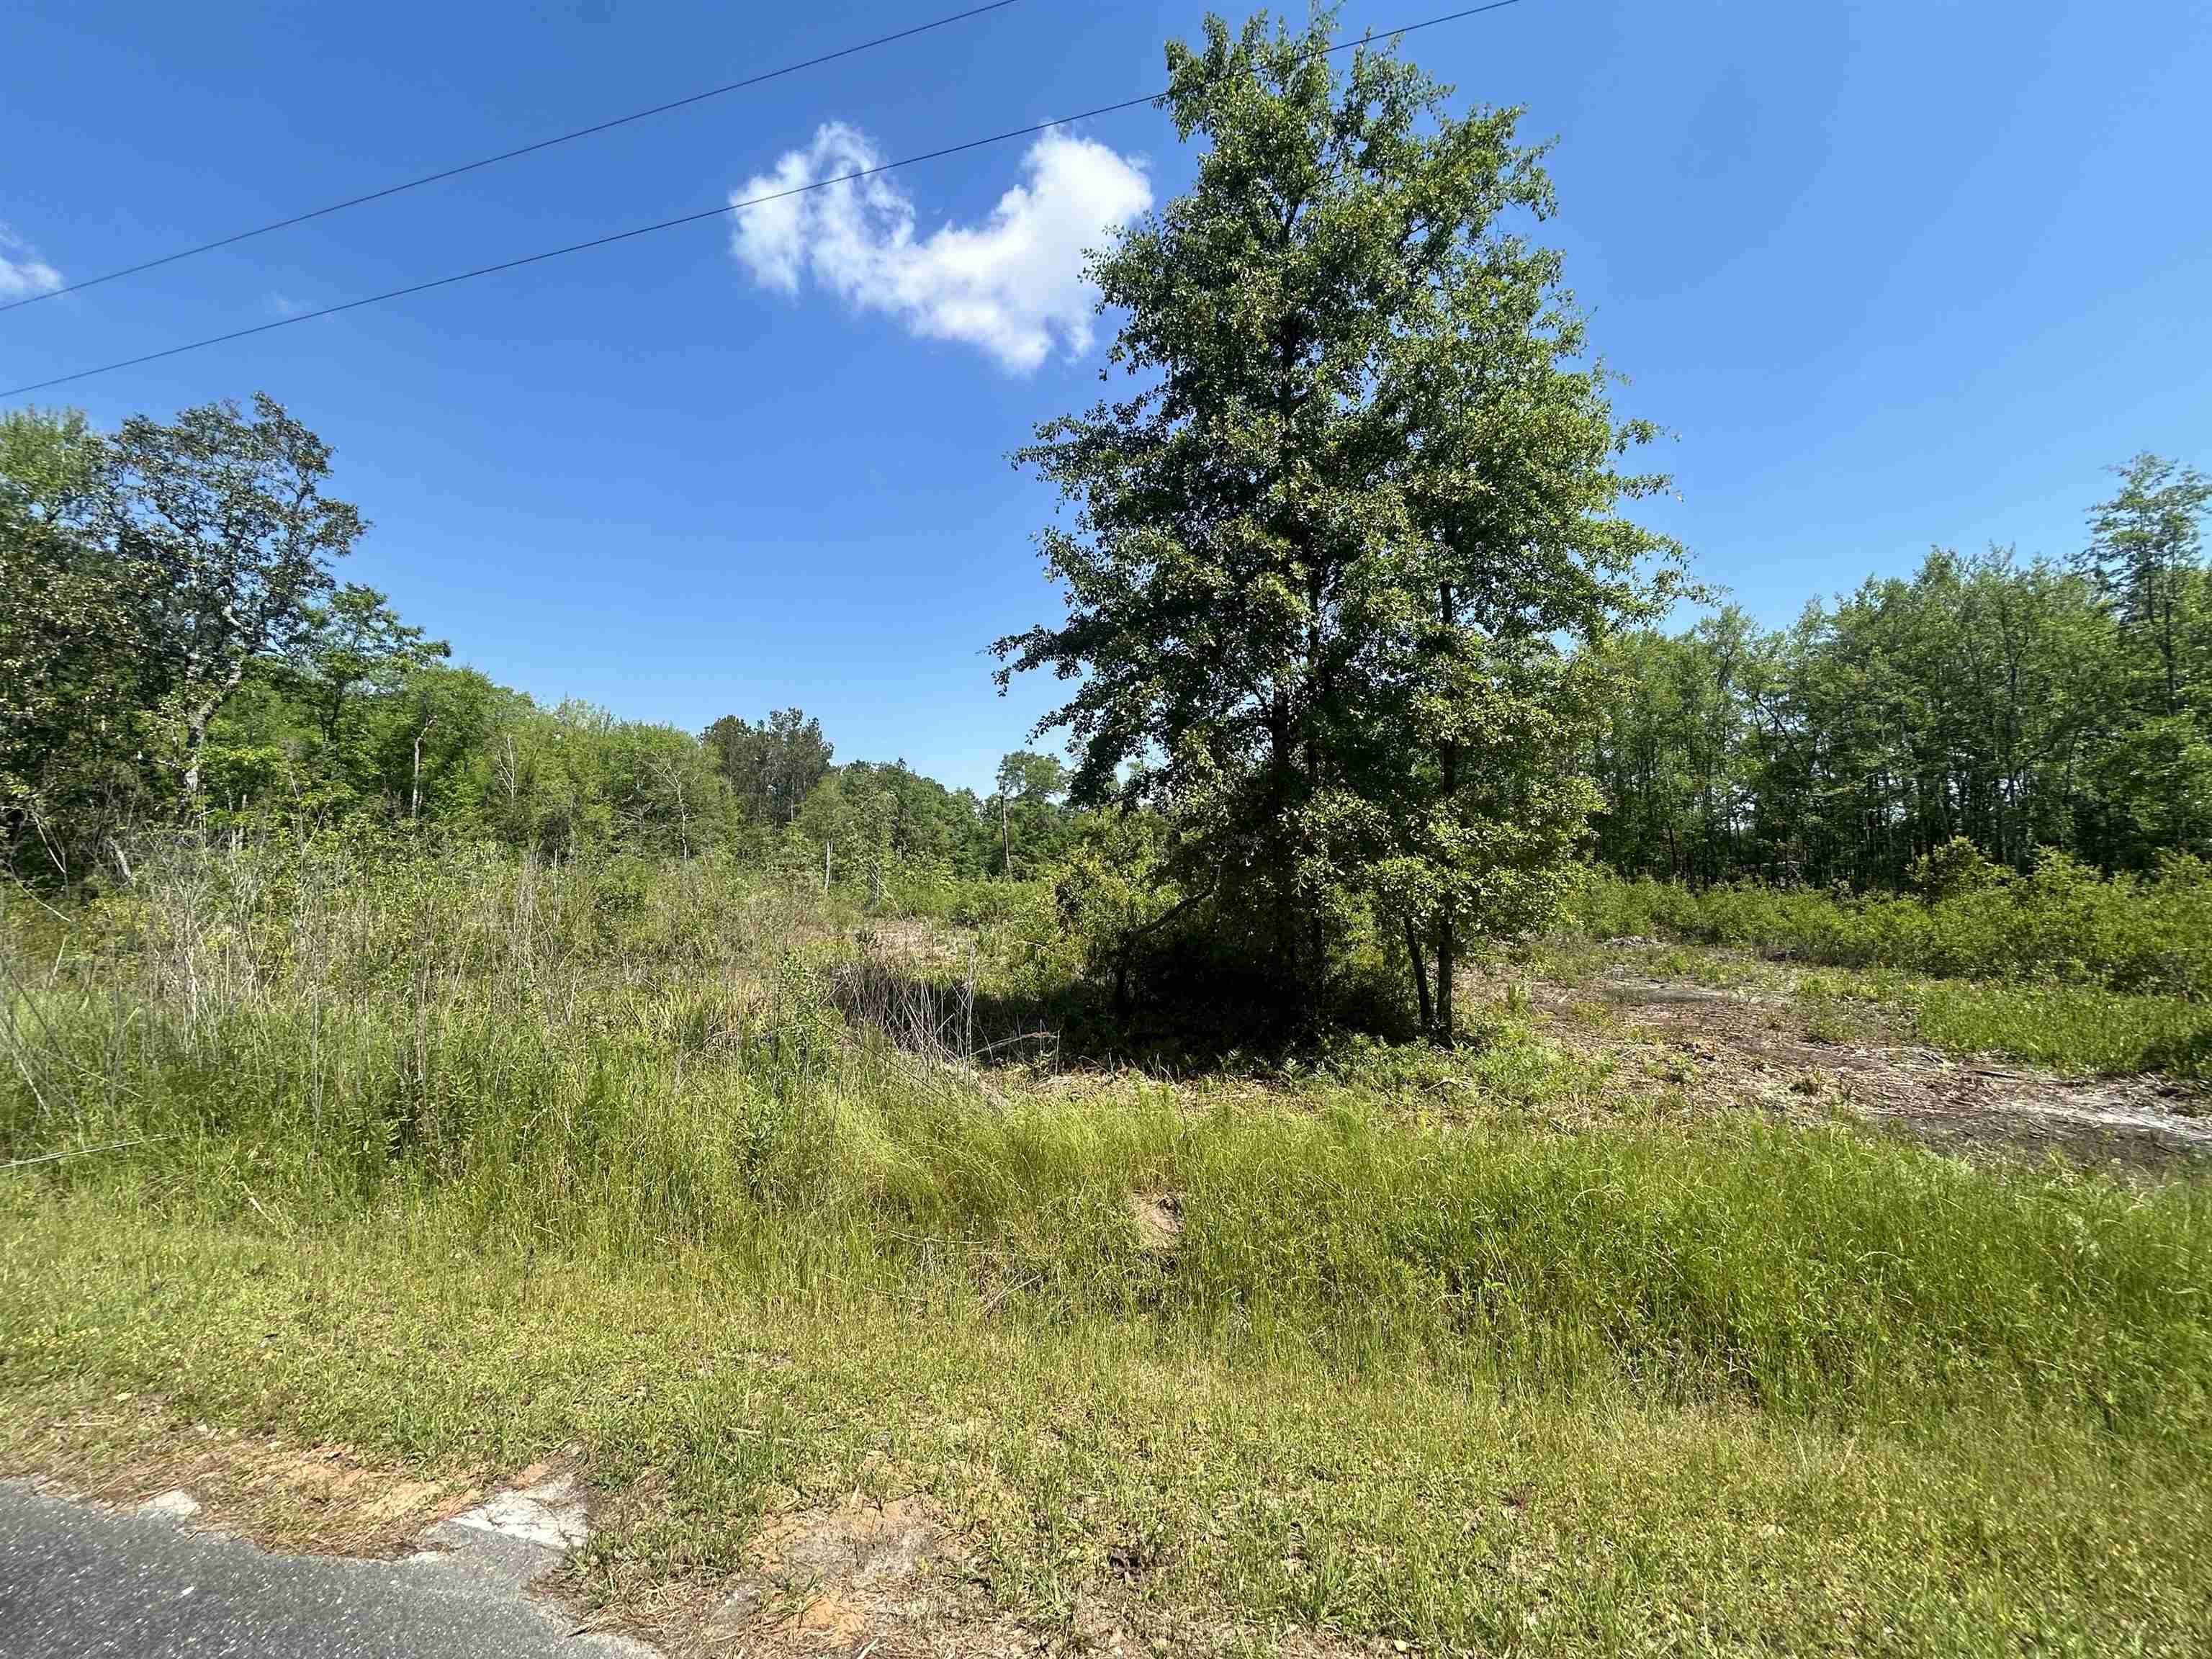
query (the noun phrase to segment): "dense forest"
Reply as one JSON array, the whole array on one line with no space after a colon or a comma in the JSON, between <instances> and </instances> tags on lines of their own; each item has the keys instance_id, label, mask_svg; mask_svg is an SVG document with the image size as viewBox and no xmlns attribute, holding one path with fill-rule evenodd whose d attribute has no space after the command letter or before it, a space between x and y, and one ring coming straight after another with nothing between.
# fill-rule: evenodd
<instances>
[{"instance_id":1,"label":"dense forest","mask_svg":"<svg viewBox=\"0 0 2212 1659\"><path fill-rule=\"evenodd\" d=\"M2046 847L2106 869L2150 870L2166 852L2203 851L2212 828L2212 585L2201 538L2212 484L2197 471L2146 453L2116 469L2117 488L2090 511L2081 549L2060 559L1932 551L1911 578L1870 579L1831 606L1814 599L1792 627L1766 631L1731 607L1680 633L1637 632L1607 649L1618 678L1589 762L1607 805L1595 820L1598 855L1620 871L1708 884L1749 875L1772 883L1898 887L1917 860L1963 836L1996 863L2024 871Z\"/></svg>"},{"instance_id":2,"label":"dense forest","mask_svg":"<svg viewBox=\"0 0 2212 1659\"><path fill-rule=\"evenodd\" d=\"M1066 853L1085 818L1068 805L1069 772L1049 754L1009 753L989 795L948 788L901 763L840 763L818 723L797 709L717 720L696 735L569 702L546 707L463 665L372 588L337 580L335 565L366 527L352 506L325 495L328 450L265 397L247 411L222 404L100 435L77 414L15 413L0 421L0 571L12 600L0 623L8 692L0 777L9 868L35 883L97 877L130 829L195 815L214 823L349 822L493 840L552 860L624 851L688 857L710 848L817 872L855 890L1042 872ZM2117 469L2118 488L2089 512L2081 550L2062 559L1931 552L1913 577L1875 580L1773 631L1728 606L1682 631L1631 630L1592 649L1609 673L1585 762L1603 802L1591 817L1590 853L1622 874L1875 889L1905 885L1917 860L1962 836L1996 863L2025 870L2045 847L2107 869L2154 869L2162 854L2203 849L2212 830L2212 585L2201 538L2212 486L2199 472L2147 455ZM189 527L252 520L253 540L222 553Z\"/></svg>"},{"instance_id":3,"label":"dense forest","mask_svg":"<svg viewBox=\"0 0 2212 1659\"><path fill-rule=\"evenodd\" d=\"M95 434L76 412L0 416L0 583L11 598L0 627L7 692L0 780L9 867L35 883L114 878L131 830L189 818L216 826L349 824L492 840L553 860L623 851L684 857L720 846L756 861L787 859L818 871L829 842L836 880L879 887L891 868L964 878L1034 871L1065 844L1064 771L1049 756L1010 754L990 796L948 789L899 763L837 764L817 722L791 708L756 723L728 716L696 734L570 702L548 707L450 660L450 647L397 616L382 592L336 579L335 568L366 526L352 506L326 495L329 451L273 400L186 410L173 425L134 418L116 435Z\"/></svg>"}]
</instances>

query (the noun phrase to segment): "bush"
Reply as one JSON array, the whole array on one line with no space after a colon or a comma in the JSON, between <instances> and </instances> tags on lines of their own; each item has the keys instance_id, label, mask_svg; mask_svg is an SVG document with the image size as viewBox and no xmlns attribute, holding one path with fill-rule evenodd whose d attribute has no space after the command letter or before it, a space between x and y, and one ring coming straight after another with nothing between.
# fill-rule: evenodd
<instances>
[{"instance_id":1,"label":"bush","mask_svg":"<svg viewBox=\"0 0 2212 1659\"><path fill-rule=\"evenodd\" d=\"M1973 842L1963 836L1955 836L1943 845L1916 860L1910 876L1912 890L1931 902L1980 892L2005 884L2013 872L1988 859Z\"/></svg>"},{"instance_id":2,"label":"bush","mask_svg":"<svg viewBox=\"0 0 2212 1659\"><path fill-rule=\"evenodd\" d=\"M1587 873L1570 908L1571 925L1599 937L1644 935L1747 947L1773 955L1853 967L1893 967L1933 976L2034 981L2200 1000L2212 993L2212 866L2191 855L2168 856L2154 877L2102 876L2055 850L2045 851L2028 876L2015 878L1955 842L1922 860L1917 876L1922 896L1844 896L1741 882L1697 890L1644 878L1631 881L1600 871Z\"/></svg>"}]
</instances>

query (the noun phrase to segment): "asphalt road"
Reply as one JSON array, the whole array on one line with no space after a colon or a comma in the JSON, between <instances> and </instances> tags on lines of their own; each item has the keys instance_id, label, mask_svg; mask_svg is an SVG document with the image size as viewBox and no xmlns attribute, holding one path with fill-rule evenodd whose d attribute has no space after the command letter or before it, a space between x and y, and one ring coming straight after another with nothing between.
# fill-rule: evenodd
<instances>
[{"instance_id":1,"label":"asphalt road","mask_svg":"<svg viewBox=\"0 0 2212 1659\"><path fill-rule=\"evenodd\" d=\"M529 1593L529 1583L558 1555L512 1539L480 1533L457 1540L457 1547L391 1561L273 1556L245 1541L144 1513L118 1513L40 1493L21 1482L0 1481L0 1659L600 1659L649 1654L650 1650L617 1638L568 1635L571 1624Z\"/></svg>"}]
</instances>

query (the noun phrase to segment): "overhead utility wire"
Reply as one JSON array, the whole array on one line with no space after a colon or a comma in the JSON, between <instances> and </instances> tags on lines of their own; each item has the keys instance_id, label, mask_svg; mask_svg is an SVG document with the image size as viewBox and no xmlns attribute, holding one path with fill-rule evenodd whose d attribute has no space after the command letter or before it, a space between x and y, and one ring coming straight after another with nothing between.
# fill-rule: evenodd
<instances>
[{"instance_id":1,"label":"overhead utility wire","mask_svg":"<svg viewBox=\"0 0 2212 1659\"><path fill-rule=\"evenodd\" d=\"M367 296L0 392L0 398L11 398L323 318L717 217L927 161L1047 131L1056 127L1156 103L1168 94L1164 90L908 156L819 180ZM1493 0L1487 3L1317 49L1311 56L1327 56L1358 46L1376 37L1393 38L1520 3L1520 0Z\"/></svg>"},{"instance_id":2,"label":"overhead utility wire","mask_svg":"<svg viewBox=\"0 0 2212 1659\"><path fill-rule=\"evenodd\" d=\"M0 304L0 311L11 310L137 274L276 231L758 85L1012 6L1020 0L989 0L988 3L680 98L454 166L94 276Z\"/></svg>"}]
</instances>

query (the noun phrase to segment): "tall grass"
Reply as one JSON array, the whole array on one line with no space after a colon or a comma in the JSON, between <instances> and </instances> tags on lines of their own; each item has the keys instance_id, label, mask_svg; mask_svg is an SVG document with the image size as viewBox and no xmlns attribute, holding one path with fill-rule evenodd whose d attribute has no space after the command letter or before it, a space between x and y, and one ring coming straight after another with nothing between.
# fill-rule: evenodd
<instances>
[{"instance_id":1,"label":"tall grass","mask_svg":"<svg viewBox=\"0 0 2212 1659\"><path fill-rule=\"evenodd\" d=\"M1905 1146L1759 1124L1551 1135L1521 1110L1437 1118L1382 1065L1289 1097L1211 1101L1136 1078L1068 1096L912 1051L838 1009L854 921L808 893L713 863L550 870L483 855L378 864L317 847L177 851L79 917L11 914L0 1149L14 1158L149 1138L125 1155L61 1159L33 1178L151 1211L306 1234L430 1206L489 1243L636 1256L701 1250L781 1289L828 1283L1057 1328L1109 1322L1259 1358L1291 1351L1352 1376L1386 1376L1408 1362L1511 1396L1625 1385L1662 1401L1743 1401L1784 1411L1914 1417L1966 1400L2070 1413L2149 1434L2201 1431L2212 1364L2212 1202L2196 1183L2137 1192L2056 1170L2000 1179ZM1176 1193L1184 1231L1172 1251L1151 1248L1130 1224L1130 1194Z\"/></svg>"},{"instance_id":2,"label":"tall grass","mask_svg":"<svg viewBox=\"0 0 2212 1659\"><path fill-rule=\"evenodd\" d=\"M1848 896L1741 883L1703 890L1589 872L1567 915L1569 927L1597 938L1648 937L1752 949L1773 957L1829 964L1862 972L1852 991L1907 1013L1922 1040L1955 1054L1996 1053L2072 1073L2162 1073L2182 1078L2212 1078L2212 866L2190 857L2171 859L2155 880L2097 875L2052 854L2027 878L2014 878L1977 860L1963 883L1921 896Z\"/></svg>"},{"instance_id":3,"label":"tall grass","mask_svg":"<svg viewBox=\"0 0 2212 1659\"><path fill-rule=\"evenodd\" d=\"M1998 983L1949 980L1893 981L1883 975L1868 988L1908 1012L1921 1039L1954 1054L1998 1053L2066 1073L2116 1074L2154 1072L2187 1079L2212 1078L2212 1002L2167 995L2118 994L2092 987L2053 983Z\"/></svg>"}]
</instances>

